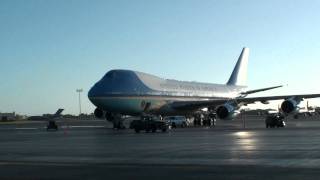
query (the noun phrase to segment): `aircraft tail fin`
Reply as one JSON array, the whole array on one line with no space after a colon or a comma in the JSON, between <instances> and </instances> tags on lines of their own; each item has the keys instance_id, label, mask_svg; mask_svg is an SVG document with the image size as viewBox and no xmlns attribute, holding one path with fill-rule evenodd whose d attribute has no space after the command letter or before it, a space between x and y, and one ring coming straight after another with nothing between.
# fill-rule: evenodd
<instances>
[{"instance_id":1,"label":"aircraft tail fin","mask_svg":"<svg viewBox=\"0 0 320 180\"><path fill-rule=\"evenodd\" d=\"M54 116L58 116L62 114L60 113L62 113L64 109L58 109L56 113L55 112Z\"/></svg>"},{"instance_id":2,"label":"aircraft tail fin","mask_svg":"<svg viewBox=\"0 0 320 180\"><path fill-rule=\"evenodd\" d=\"M243 48L243 49L239 57L236 65L227 83L227 85L242 86L246 86L247 84L247 71L249 52L249 48Z\"/></svg>"}]
</instances>

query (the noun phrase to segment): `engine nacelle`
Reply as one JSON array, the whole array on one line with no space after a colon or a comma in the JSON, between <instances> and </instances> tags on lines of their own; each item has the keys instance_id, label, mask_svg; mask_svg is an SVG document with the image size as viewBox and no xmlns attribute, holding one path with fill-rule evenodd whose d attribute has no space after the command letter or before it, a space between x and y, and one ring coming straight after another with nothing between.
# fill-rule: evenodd
<instances>
[{"instance_id":1,"label":"engine nacelle","mask_svg":"<svg viewBox=\"0 0 320 180\"><path fill-rule=\"evenodd\" d=\"M298 102L292 99L287 99L289 100L285 100L281 105L281 109L284 113L288 114L293 113L297 111L298 111L299 107L298 109L298 105L299 103Z\"/></svg>"},{"instance_id":2,"label":"engine nacelle","mask_svg":"<svg viewBox=\"0 0 320 180\"><path fill-rule=\"evenodd\" d=\"M105 114L105 112L103 110L96 108L94 112L95 117L99 119L103 119Z\"/></svg>"},{"instance_id":3,"label":"engine nacelle","mask_svg":"<svg viewBox=\"0 0 320 180\"><path fill-rule=\"evenodd\" d=\"M233 120L239 113L236 108L236 107L233 106L229 104L226 104L218 107L216 112L219 119L226 120Z\"/></svg>"}]
</instances>

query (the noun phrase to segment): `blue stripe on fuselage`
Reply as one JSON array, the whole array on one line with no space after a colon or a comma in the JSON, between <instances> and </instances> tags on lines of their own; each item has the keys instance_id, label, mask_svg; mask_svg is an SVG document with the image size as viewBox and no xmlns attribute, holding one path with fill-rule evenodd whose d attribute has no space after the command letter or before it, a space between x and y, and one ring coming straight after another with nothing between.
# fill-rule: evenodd
<instances>
[{"instance_id":1,"label":"blue stripe on fuselage","mask_svg":"<svg viewBox=\"0 0 320 180\"><path fill-rule=\"evenodd\" d=\"M153 96L106 96L102 97L91 97L90 100L98 107L103 110L110 112L129 115L139 115L144 112L146 103L150 103L150 106L148 110L155 114L170 114L174 115L174 113L180 113L175 109L171 109L173 108L169 105L173 102L184 101L199 101L208 100L208 98L194 97L187 97ZM210 100L214 100L211 97Z\"/></svg>"}]
</instances>

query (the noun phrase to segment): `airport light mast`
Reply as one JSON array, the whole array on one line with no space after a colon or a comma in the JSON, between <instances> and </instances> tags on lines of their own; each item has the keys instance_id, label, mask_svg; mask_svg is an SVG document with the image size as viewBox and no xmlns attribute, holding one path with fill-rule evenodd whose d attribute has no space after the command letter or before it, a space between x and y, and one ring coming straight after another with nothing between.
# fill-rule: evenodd
<instances>
[{"instance_id":1,"label":"airport light mast","mask_svg":"<svg viewBox=\"0 0 320 180\"><path fill-rule=\"evenodd\" d=\"M81 114L81 92L83 92L83 89L76 89L77 94L78 92L79 106L79 118Z\"/></svg>"}]
</instances>

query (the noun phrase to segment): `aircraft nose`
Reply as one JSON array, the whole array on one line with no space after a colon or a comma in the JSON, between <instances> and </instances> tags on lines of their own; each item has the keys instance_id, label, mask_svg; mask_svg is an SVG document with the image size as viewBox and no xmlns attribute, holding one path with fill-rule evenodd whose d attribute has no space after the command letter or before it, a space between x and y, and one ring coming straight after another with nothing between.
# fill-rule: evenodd
<instances>
[{"instance_id":1,"label":"aircraft nose","mask_svg":"<svg viewBox=\"0 0 320 180\"><path fill-rule=\"evenodd\" d=\"M93 88L92 86L88 93L88 98L90 99L96 96L96 87L94 84Z\"/></svg>"}]
</instances>

